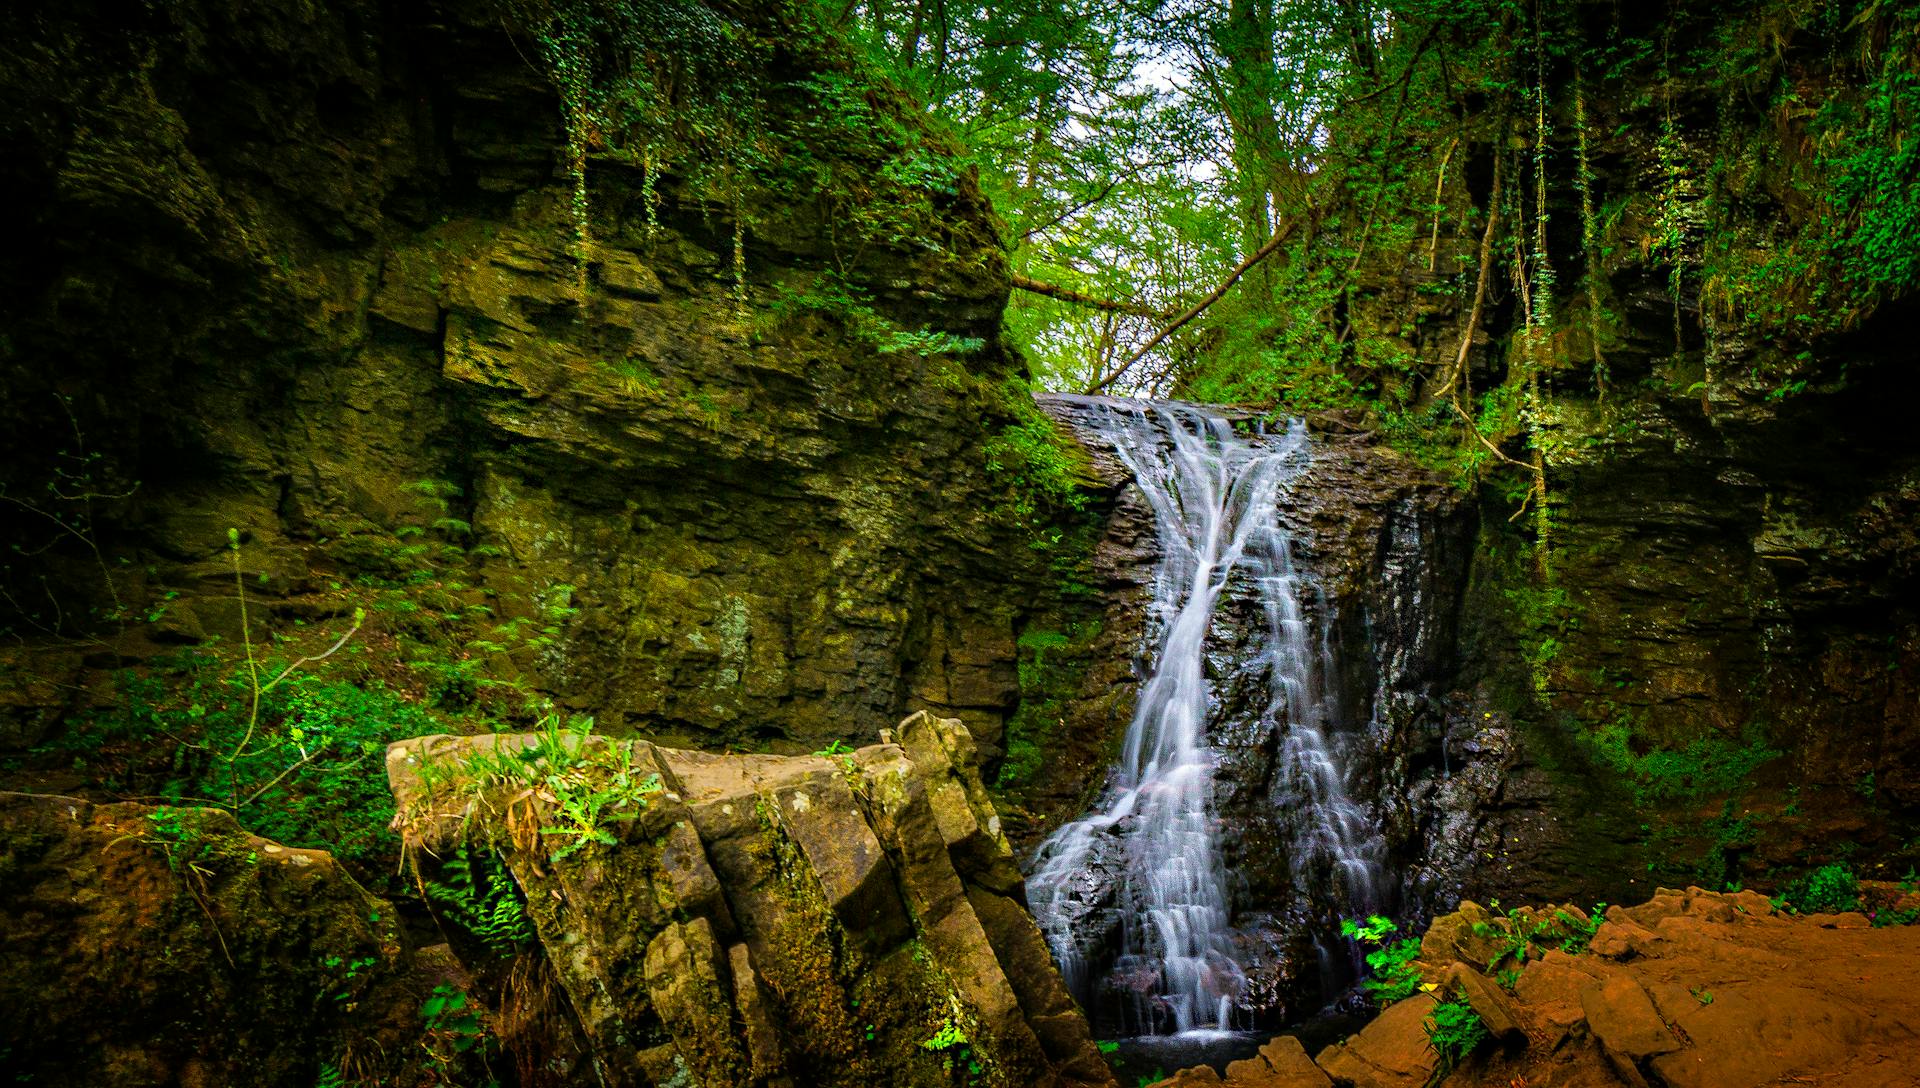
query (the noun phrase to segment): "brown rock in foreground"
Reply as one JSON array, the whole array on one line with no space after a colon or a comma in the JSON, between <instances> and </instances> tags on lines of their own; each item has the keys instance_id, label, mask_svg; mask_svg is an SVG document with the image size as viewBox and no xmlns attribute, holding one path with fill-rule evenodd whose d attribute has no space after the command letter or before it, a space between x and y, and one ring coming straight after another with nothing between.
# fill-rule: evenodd
<instances>
[{"instance_id":1,"label":"brown rock in foreground","mask_svg":"<svg viewBox=\"0 0 1920 1088\"><path fill-rule=\"evenodd\" d=\"M1386 1008L1380 1016L1348 1040L1324 1049L1315 1060L1337 1085L1353 1084L1366 1088L1417 1088L1428 1083L1435 1066L1435 1058L1421 1026L1436 1004L1431 995L1419 994Z\"/></svg>"},{"instance_id":2,"label":"brown rock in foreground","mask_svg":"<svg viewBox=\"0 0 1920 1088\"><path fill-rule=\"evenodd\" d=\"M1753 893L1718 894L1695 889L1660 892L1645 905L1611 909L1585 952L1538 951L1513 975L1511 997L1484 974L1461 962L1427 976L1447 979L1438 992L1495 1012L1494 1037L1437 1084L1467 1088L1642 1088L1758 1088L1762 1085L1816 1083L1826 1088L1879 1088L1920 1082L1920 926L1869 928L1838 923L1833 916L1791 917L1775 912L1766 897ZM1419 995L1390 1007L1361 1032L1319 1053L1313 1067L1337 1088L1419 1088L1437 1063L1425 1029L1435 998ZM1312 1082L1296 1071L1292 1080L1251 1062L1235 1062L1222 1082L1209 1071L1188 1070L1162 1085L1224 1084L1228 1088L1304 1087ZM1452 954L1475 935L1472 924L1500 926L1500 920L1469 904L1469 911L1436 920L1425 949Z\"/></svg>"},{"instance_id":3,"label":"brown rock in foreground","mask_svg":"<svg viewBox=\"0 0 1920 1088\"><path fill-rule=\"evenodd\" d=\"M452 858L488 854L505 862L536 935L513 951L520 960L544 960L602 1086L678 1084L708 1088L852 1088L871 1085L1110 1086L1114 1082L1021 900L1022 884L981 783L972 741L961 722L916 714L869 748L810 756L717 755L574 734L420 738L391 746L388 769L409 851L430 883ZM454 944L478 975L498 953L471 939Z\"/></svg>"},{"instance_id":4,"label":"brown rock in foreground","mask_svg":"<svg viewBox=\"0 0 1920 1088\"><path fill-rule=\"evenodd\" d=\"M287 848L247 833L223 810L88 801L60 796L0 793L0 1010L0 1062L10 1082L79 1088L136 1088L166 1084L305 1088L329 1076L418 1084L425 1073L418 1008L436 981L458 977L451 965L409 952L392 905L369 894L324 851ZM461 1071L449 1052L449 1074Z\"/></svg>"}]
</instances>

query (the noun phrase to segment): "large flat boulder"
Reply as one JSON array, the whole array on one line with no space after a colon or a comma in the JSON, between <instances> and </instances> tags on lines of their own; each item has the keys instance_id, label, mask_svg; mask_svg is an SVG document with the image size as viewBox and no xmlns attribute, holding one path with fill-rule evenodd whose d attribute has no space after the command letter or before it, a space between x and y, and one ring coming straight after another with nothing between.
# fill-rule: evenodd
<instances>
[{"instance_id":1,"label":"large flat boulder","mask_svg":"<svg viewBox=\"0 0 1920 1088\"><path fill-rule=\"evenodd\" d=\"M1353 1085L1357 1088L1424 1088L1433 1073L1437 1058L1428 1043L1423 1024L1438 1003L1429 994L1419 994L1390 1006L1356 1035L1324 1050L1314 1059L1336 1084Z\"/></svg>"},{"instance_id":2,"label":"large flat boulder","mask_svg":"<svg viewBox=\"0 0 1920 1088\"><path fill-rule=\"evenodd\" d=\"M1232 1062L1222 1079L1210 1069L1186 1070L1161 1086L1221 1084L1226 1088L1396 1088L1656 1088L1750 1088L1793 1083L1869 1088L1917 1082L1911 1072L1920 1058L1920 926L1834 927L1832 916L1788 916L1753 892L1722 894L1691 888L1659 891L1647 904L1610 909L1589 950L1574 944L1530 951L1523 969L1491 978L1468 962L1423 965L1438 994L1468 1003L1488 1030L1489 1040L1438 1081L1428 1027L1436 997L1424 993L1392 1005L1353 1037L1322 1051L1308 1067L1278 1038L1255 1060ZM1490 916L1468 903L1461 912L1437 920L1422 947L1444 955L1460 952ZM1563 906L1531 914L1531 921L1573 912Z\"/></svg>"}]
</instances>

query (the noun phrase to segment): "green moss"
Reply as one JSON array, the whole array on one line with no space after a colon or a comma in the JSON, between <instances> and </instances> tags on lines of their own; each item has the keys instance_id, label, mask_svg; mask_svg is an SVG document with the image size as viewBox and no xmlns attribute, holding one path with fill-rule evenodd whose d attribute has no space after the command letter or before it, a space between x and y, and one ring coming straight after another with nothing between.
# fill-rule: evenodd
<instances>
[{"instance_id":1,"label":"green moss","mask_svg":"<svg viewBox=\"0 0 1920 1088\"><path fill-rule=\"evenodd\" d=\"M1599 765L1610 769L1632 783L1639 803L1676 802L1692 804L1749 786L1757 769L1782 755L1782 751L1771 746L1763 730L1751 725L1737 740L1719 736L1700 736L1675 749L1654 746L1633 725L1633 717L1624 716L1579 734L1585 748Z\"/></svg>"},{"instance_id":2,"label":"green moss","mask_svg":"<svg viewBox=\"0 0 1920 1088\"><path fill-rule=\"evenodd\" d=\"M1740 852L1752 847L1758 842L1760 828L1755 819L1746 813L1736 816L1734 800L1728 797L1723 803L1718 816L1707 824L1706 830L1711 837L1711 844L1698 869L1701 885L1707 887L1719 887L1737 884L1736 860Z\"/></svg>"},{"instance_id":3,"label":"green moss","mask_svg":"<svg viewBox=\"0 0 1920 1088\"><path fill-rule=\"evenodd\" d=\"M906 1088L998 1087L1008 1084L995 1056L999 1045L959 995L961 991L925 942L919 918L913 919L918 936L881 954L865 954L854 946L826 901L809 862L782 829L771 798L755 803L762 830L750 849L768 863L778 884L780 908L768 946L777 953L754 962L778 1003L801 1062L795 1073L824 1088L853 1088L881 1082L880 1070L887 1071L886 1082ZM965 1041L937 1048L923 1045L946 1031L966 1036Z\"/></svg>"},{"instance_id":4,"label":"green moss","mask_svg":"<svg viewBox=\"0 0 1920 1088\"><path fill-rule=\"evenodd\" d=\"M778 952L757 967L780 1006L795 1045L807 1061L823 1071L842 1070L855 1075L868 1069L867 1032L856 1018L857 1006L850 1006L848 979L861 974L847 959L850 954L843 930L824 897L803 854L781 829L773 801L763 798L755 803L763 832L751 848L773 867L781 889L782 910L769 945Z\"/></svg>"},{"instance_id":5,"label":"green moss","mask_svg":"<svg viewBox=\"0 0 1920 1088\"><path fill-rule=\"evenodd\" d=\"M1514 622L1520 634L1520 653L1527 666L1535 691L1545 697L1553 688L1552 667L1561 652L1565 636L1580 625L1577 610L1565 587L1554 585L1540 585L1529 582L1506 590L1506 598L1513 611Z\"/></svg>"},{"instance_id":6,"label":"green moss","mask_svg":"<svg viewBox=\"0 0 1920 1088\"><path fill-rule=\"evenodd\" d=\"M218 817L215 810L197 807L187 808L159 806L147 815L148 826L139 841L160 853L175 873L187 872L201 878L220 873L230 874L258 864L258 855L246 835L235 833L233 825Z\"/></svg>"},{"instance_id":7,"label":"green moss","mask_svg":"<svg viewBox=\"0 0 1920 1088\"><path fill-rule=\"evenodd\" d=\"M872 293L829 270L804 279L780 282L756 310L756 328L768 333L809 318L822 318L838 327L854 344L882 356L909 355L921 358L968 355L985 348L984 340L927 327L910 330L876 309Z\"/></svg>"},{"instance_id":8,"label":"green moss","mask_svg":"<svg viewBox=\"0 0 1920 1088\"><path fill-rule=\"evenodd\" d=\"M1048 760L1055 747L1057 730L1063 726L1066 707L1079 693L1091 661L1092 646L1102 631L1099 621L1093 620L1058 631L1036 628L1023 633L1017 641L1020 704L1005 728L1006 755L994 784L999 792L1013 791L1033 779Z\"/></svg>"},{"instance_id":9,"label":"green moss","mask_svg":"<svg viewBox=\"0 0 1920 1088\"><path fill-rule=\"evenodd\" d=\"M1010 378L1001 391L1003 406L1012 419L984 444L986 470L1003 481L1011 492L995 513L1028 529L1044 545L1055 522L1084 509L1086 502L1082 489L1091 479L1090 461L1084 448L1060 425L1038 409L1024 383Z\"/></svg>"}]
</instances>

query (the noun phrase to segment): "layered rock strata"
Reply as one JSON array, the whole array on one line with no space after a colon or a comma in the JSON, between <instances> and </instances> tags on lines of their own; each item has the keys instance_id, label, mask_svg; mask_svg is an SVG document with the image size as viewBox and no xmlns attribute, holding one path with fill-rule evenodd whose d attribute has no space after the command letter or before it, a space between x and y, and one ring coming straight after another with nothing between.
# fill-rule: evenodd
<instances>
[{"instance_id":1,"label":"layered rock strata","mask_svg":"<svg viewBox=\"0 0 1920 1088\"><path fill-rule=\"evenodd\" d=\"M604 725L694 745L813 749L929 705L967 721L988 747L1014 698L1013 636L1025 589L1000 589L1031 553L991 510L1007 501L1006 481L987 472L984 446L1004 423L1021 364L998 344L1007 273L984 197L963 172L943 191L903 190L877 211L852 192L780 193L737 181L724 199L696 162L595 153L576 207L559 101L532 41L483 0L272 8L199 0L112 21L79 9L21 9L0 15L0 93L11 106L0 132L0 219L18 243L0 258L0 387L0 489L44 497L69 451L87 450L86 537L108 564L31 509L0 503L0 531L32 555L0 572L13 631L110 637L115 663L241 634L226 535L239 530L255 636L353 612L367 586L407 586L408 612L370 610L381 632L596 715ZM845 74L851 55L780 6L691 6L766 82L765 141L776 157L868 178L884 173L873 149L818 129L820 88L847 78L871 131L896 129L924 156L942 155L908 105ZM0 746L32 747L73 710L72 685L22 686L0 702ZM916 239L872 243L847 238L850 221L915 214ZM68 662L39 643L7 661L26 677L55 677ZM953 351L890 350L887 329L953 346ZM450 706L473 698L472 685L421 677ZM123 621L104 635L83 618L111 612Z\"/></svg>"},{"instance_id":2,"label":"layered rock strata","mask_svg":"<svg viewBox=\"0 0 1920 1088\"><path fill-rule=\"evenodd\" d=\"M1109 1085L1113 1081L1022 902L1022 883L980 779L975 745L962 723L921 713L866 748L793 757L717 755L591 736L426 737L392 746L387 764L409 850L425 881L435 881L450 857L490 850L510 869L538 939L520 954L546 960L591 1066L605 1085L799 1086L944 1085L960 1078L991 1085ZM488 967L484 948L455 941L478 973ZM499 771L516 765L535 769L528 777ZM578 818L593 803L604 820Z\"/></svg>"}]
</instances>

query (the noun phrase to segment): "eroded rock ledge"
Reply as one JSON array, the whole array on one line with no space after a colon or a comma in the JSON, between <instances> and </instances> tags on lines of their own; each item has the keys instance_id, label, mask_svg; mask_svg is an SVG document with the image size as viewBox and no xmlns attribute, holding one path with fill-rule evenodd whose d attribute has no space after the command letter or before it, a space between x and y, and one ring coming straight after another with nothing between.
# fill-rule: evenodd
<instances>
[{"instance_id":1,"label":"eroded rock ledge","mask_svg":"<svg viewBox=\"0 0 1920 1088\"><path fill-rule=\"evenodd\" d=\"M1417 1088L1436 1083L1463 1088L1522 1085L1532 1088L1749 1088L1786 1082L1862 1088L1911 1083L1920 1043L1920 926L1877 927L1863 914L1788 916L1756 892L1719 894L1691 888L1661 891L1639 907L1611 907L1586 948L1574 954L1554 947L1519 964L1507 953L1510 921L1471 903L1437 921L1422 942L1419 966L1434 989L1392 1005L1362 1031L1307 1061L1296 1040L1278 1038L1257 1057L1231 1065L1224 1080L1207 1067L1184 1071L1158 1088L1224 1085L1247 1088ZM1467 1002L1485 1025L1489 1039L1445 1078L1438 1078L1427 1026L1440 998ZM1920 907L1920 896L1886 887L1890 909ZM1551 909L1514 915L1542 919L1556 916ZM1561 907L1570 918L1587 919L1577 908Z\"/></svg>"},{"instance_id":2,"label":"eroded rock ledge","mask_svg":"<svg viewBox=\"0 0 1920 1088\"><path fill-rule=\"evenodd\" d=\"M810 1086L973 1084L1006 1085L1109 1085L1114 1083L1023 904L1022 882L981 781L972 739L962 723L922 713L858 751L791 757L710 754L592 736L552 734L420 738L392 746L387 762L401 829L424 882L435 882L450 860L489 851L510 869L538 939L522 956L544 957L581 1051L605 1085ZM500 972L483 942L455 948L477 976Z\"/></svg>"}]
</instances>

